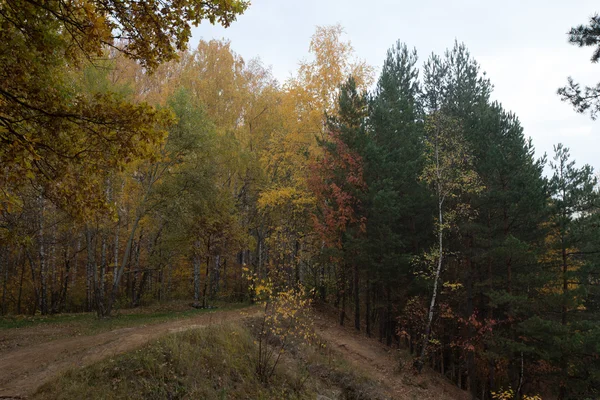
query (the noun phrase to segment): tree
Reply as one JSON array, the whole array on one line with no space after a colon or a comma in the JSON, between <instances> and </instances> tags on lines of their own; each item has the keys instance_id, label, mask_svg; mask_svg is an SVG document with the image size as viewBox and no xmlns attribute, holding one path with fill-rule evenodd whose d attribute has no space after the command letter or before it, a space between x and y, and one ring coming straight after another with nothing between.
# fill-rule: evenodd
<instances>
[{"instance_id":1,"label":"tree","mask_svg":"<svg viewBox=\"0 0 600 400\"><path fill-rule=\"evenodd\" d=\"M417 363L417 369L421 369L426 355L438 290L439 282L442 271L444 254L443 239L444 233L456 224L456 219L469 213L468 205L460 201L462 195L477 193L483 189L478 176L474 170L472 157L468 145L463 137L460 125L457 121L438 112L428 117L426 129L425 155L426 159L422 179L431 186L435 194L437 202L437 247L428 258L435 261L433 290L424 332L423 344L420 357Z\"/></svg>"},{"instance_id":2,"label":"tree","mask_svg":"<svg viewBox=\"0 0 600 400\"><path fill-rule=\"evenodd\" d=\"M336 304L341 297L340 316L340 324L344 324L345 314L347 269L352 272L355 301L355 328L360 330L359 297L359 265L364 254L361 250L362 238L366 228L366 218L363 206L364 195L367 189L363 176L363 158L360 152L366 145L365 119L368 111L366 95L358 93L355 80L351 76L340 89L338 114L328 118L328 139L319 141L323 149L323 158L317 161L313 168L313 175L311 179L311 186L317 199L316 212L313 216L316 231L320 234L323 242L331 252L338 265L337 275L338 291Z\"/></svg>"},{"instance_id":3,"label":"tree","mask_svg":"<svg viewBox=\"0 0 600 400\"><path fill-rule=\"evenodd\" d=\"M143 2L129 1L63 1L41 2L16 0L0 3L0 79L2 83L0 90L0 163L3 169L0 184L4 189L0 195L0 205L18 204L13 191L33 179L43 188L43 193L65 207L69 206L77 211L86 210L85 198L74 193L81 190L93 194L86 198L103 198L93 191L97 185L85 178L94 172L96 176L108 169L122 167L133 159L152 157L155 145L164 139L164 127L171 123L169 113L157 111L146 104L135 104L112 92L81 93L72 80L87 64L99 64L108 47L122 52L151 71L162 62L176 58L178 50L184 50L190 35L190 24L195 25L205 19L228 26L247 6L242 0L200 2L192 1L177 2L164 6L158 1Z\"/></svg>"},{"instance_id":4,"label":"tree","mask_svg":"<svg viewBox=\"0 0 600 400\"><path fill-rule=\"evenodd\" d=\"M118 296L122 277L126 267L129 263L138 227L144 218L159 207L165 207L165 203L171 203L167 196L174 194L179 190L184 191L196 181L204 183L205 171L196 169L197 176L181 173L182 164L192 167L205 166L208 161L206 156L202 152L207 151L210 155L210 136L211 124L207 123L201 110L193 105L189 93L184 90L180 90L174 94L168 103L176 113L178 120L177 124L172 126L166 141L160 152L160 158L152 162L141 162L132 173L133 177L130 192L135 197L133 218L122 258L115 269L115 273L106 308L100 311L101 315L110 316ZM177 180L180 186L173 188L173 192L166 194L165 189L172 180ZM198 196L195 201L202 201L202 197ZM207 190L207 195L212 193Z\"/></svg>"},{"instance_id":5,"label":"tree","mask_svg":"<svg viewBox=\"0 0 600 400\"><path fill-rule=\"evenodd\" d=\"M587 247L590 240L597 243L597 237L592 239L598 232L594 223L590 223L597 213L600 203L596 177L589 165L579 168L575 168L575 162L570 160L569 149L560 144L554 146L555 154L551 165L553 172L549 185L551 204L550 229L553 238L551 242L552 266L558 269L552 292L557 294L555 303L560 309L560 320L549 321L548 326L561 324L551 329L558 333L553 341L560 350L559 360L553 360L560 365L561 375L559 399L582 398L579 396L590 396L591 392L586 393L583 384L588 385L587 391L592 390L594 385L589 382L594 373L598 373L598 363L589 358L589 351L595 351L589 345L592 338L597 337L599 330L576 311L582 309L589 312L594 310L586 308L589 277L586 265L589 261L589 255L598 250L596 245L591 248Z\"/></svg>"},{"instance_id":6,"label":"tree","mask_svg":"<svg viewBox=\"0 0 600 400\"><path fill-rule=\"evenodd\" d=\"M445 245L453 256L446 258L447 276L459 285L444 286L441 292L444 311L443 324L436 324L435 338L440 340L443 356L449 358L452 368L457 368L458 382L477 394L489 387L493 388L505 379L516 388L522 363L508 361L519 359L521 345L515 332L515 319L526 318L533 313L529 296L534 296L529 288L539 284L535 279L543 274L542 265L536 261L542 254L544 231L541 227L544 220L547 200L544 181L542 177L543 160L535 160L533 145L524 138L522 128L517 118L504 110L501 105L490 101L492 85L463 44L455 43L454 47L446 52L444 57L433 55L424 66L423 97L425 110L429 113L440 111L460 122L464 139L471 150L473 166L485 190L465 196L463 200L474 213L468 218L457 219L455 234L448 236ZM499 372L496 365L508 363L507 370Z\"/></svg>"},{"instance_id":7,"label":"tree","mask_svg":"<svg viewBox=\"0 0 600 400\"><path fill-rule=\"evenodd\" d=\"M600 83L593 86L584 86L583 88L569 76L567 86L558 89L558 93L563 101L571 103L575 110L579 113L589 112L591 118L595 120L600 110ZM594 46L596 47L591 58L591 63L597 63L600 58L600 16L595 15L589 19L589 25L580 25L572 28L568 33L569 43L582 47Z\"/></svg>"},{"instance_id":8,"label":"tree","mask_svg":"<svg viewBox=\"0 0 600 400\"><path fill-rule=\"evenodd\" d=\"M418 179L423 167L423 112L420 101L421 89L418 79L417 58L416 50L410 51L406 45L398 41L388 52L376 88L369 101L368 133L371 140L365 150L365 180L369 189L366 205L369 220L367 226L369 275L371 288L367 288L367 296L373 291L372 295L382 299L379 304L373 304L382 321L381 340L385 336L387 342L391 344L394 320L392 315L393 295L402 296L391 289L395 286L410 288L415 287L409 284L412 257L418 254L426 244L430 231L427 226L430 222L429 214L431 197L426 187ZM367 328L371 328L368 316Z\"/></svg>"},{"instance_id":9,"label":"tree","mask_svg":"<svg viewBox=\"0 0 600 400\"><path fill-rule=\"evenodd\" d=\"M340 88L351 75L360 91L366 90L372 81L373 68L362 60L354 59L354 50L351 43L342 40L343 29L339 24L331 26L318 26L311 39L309 51L315 58L311 61L304 61L300 63L297 77L291 79L286 82L286 89L293 93L296 100L296 111L302 118L302 130L313 136L323 134L326 126L325 115L335 115Z\"/></svg>"},{"instance_id":10,"label":"tree","mask_svg":"<svg viewBox=\"0 0 600 400\"><path fill-rule=\"evenodd\" d=\"M270 98L277 106L258 108L257 111L272 122L264 143L253 144L261 152L260 159L264 179L258 199L259 211L264 222L257 230L257 247L260 251L259 259L261 264L267 259L290 271L290 278L295 282L303 275L305 285L309 278L325 300L329 283L326 271L332 264L319 256L322 244L311 223L311 217L316 211L317 200L310 184L312 170L310 166L315 158L321 157L322 149L319 144L318 139L326 140L327 115L332 116L337 114L337 101L340 87L352 73L356 73L355 79L360 90L365 90L371 80L372 68L355 58L351 43L342 39L343 29L339 26L318 27L311 38L309 49L312 60L301 62L296 76L288 80L278 94ZM261 128L260 123L253 123L253 138ZM265 251L266 243L271 251Z\"/></svg>"},{"instance_id":11,"label":"tree","mask_svg":"<svg viewBox=\"0 0 600 400\"><path fill-rule=\"evenodd\" d=\"M165 151L166 155L165 160L170 162L168 174L158 183L154 208L165 222L165 248L170 250L173 245L177 250L177 254L185 257L192 263L193 294L194 302L198 305L201 297L201 265L206 253L206 245L202 240L209 228L206 224L199 223L213 218L220 210L219 204L226 207L230 202L226 195L221 194L221 203L216 202L220 195L215 181L217 153L215 127L208 119L202 107L197 104L188 90L180 88L166 101L178 118L178 124L171 128Z\"/></svg>"}]
</instances>

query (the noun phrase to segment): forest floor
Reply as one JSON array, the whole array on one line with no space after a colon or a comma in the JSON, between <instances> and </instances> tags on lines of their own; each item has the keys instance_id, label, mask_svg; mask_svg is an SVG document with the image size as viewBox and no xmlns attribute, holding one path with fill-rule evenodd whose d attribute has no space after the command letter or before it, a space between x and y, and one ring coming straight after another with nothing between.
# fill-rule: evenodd
<instances>
[{"instance_id":1,"label":"forest floor","mask_svg":"<svg viewBox=\"0 0 600 400\"><path fill-rule=\"evenodd\" d=\"M6 345L0 348L0 399L25 398L34 394L38 388L66 370L77 369L138 348L166 334L237 321L260 312L260 308L253 307L244 309L216 310L178 319L119 328L98 333L91 331L73 336L73 324L51 324L0 330L0 341ZM319 337L349 363L372 378L391 399L438 399L442 400L467 399L466 393L438 374L426 369L422 374L415 374L411 367L410 356L404 351L390 348L373 339L368 338L349 327L339 327L334 316L318 311L315 316L315 326Z\"/></svg>"}]
</instances>

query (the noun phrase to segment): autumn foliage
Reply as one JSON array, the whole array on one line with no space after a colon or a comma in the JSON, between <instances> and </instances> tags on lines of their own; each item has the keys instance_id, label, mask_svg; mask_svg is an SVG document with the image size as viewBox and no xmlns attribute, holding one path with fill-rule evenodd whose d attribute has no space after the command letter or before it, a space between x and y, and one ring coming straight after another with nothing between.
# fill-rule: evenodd
<instances>
[{"instance_id":1,"label":"autumn foliage","mask_svg":"<svg viewBox=\"0 0 600 400\"><path fill-rule=\"evenodd\" d=\"M318 201L318 212L312 216L316 231L327 245L338 248L342 246L342 234L351 226L358 226L359 231L365 232L366 217L360 215L361 202L358 194L366 190L366 184L363 177L362 162L360 155L353 151L341 140L339 132L332 131L328 133L325 155L312 165L312 175L309 183Z\"/></svg>"},{"instance_id":2,"label":"autumn foliage","mask_svg":"<svg viewBox=\"0 0 600 400\"><path fill-rule=\"evenodd\" d=\"M257 301L265 307L258 333L257 374L267 384L285 350L312 337L310 309L315 300L338 311L340 325L352 322L355 329L391 346L406 347L414 357L416 369L433 368L479 399L533 399L556 395L562 400L600 397L598 242L600 195L592 167L577 167L565 146L557 145L548 170L545 158L539 160L517 117L491 98L493 86L464 46L458 42L442 56L433 54L419 67L417 52L399 41L389 50L374 88L374 68L357 58L340 25L319 27L307 44L308 56L290 78L280 83L259 59L244 59L227 40L200 41L195 49L187 49L192 27L204 21L228 26L250 3L238 0L158 2L110 1L0 1L0 312L4 315L95 311L101 319L111 317L117 309L170 300L184 300L194 307L212 307L217 301Z\"/></svg>"}]
</instances>

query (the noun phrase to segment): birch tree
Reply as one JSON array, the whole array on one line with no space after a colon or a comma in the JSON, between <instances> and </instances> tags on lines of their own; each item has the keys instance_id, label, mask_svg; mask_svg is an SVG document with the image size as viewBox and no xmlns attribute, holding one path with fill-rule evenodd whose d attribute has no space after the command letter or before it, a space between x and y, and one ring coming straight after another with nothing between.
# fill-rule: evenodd
<instances>
[{"instance_id":1,"label":"birch tree","mask_svg":"<svg viewBox=\"0 0 600 400\"><path fill-rule=\"evenodd\" d=\"M440 277L443 269L444 257L444 234L452 228L457 218L469 214L469 207L467 203L462 202L461 198L465 195L478 193L483 189L478 175L473 168L473 159L468 144L463 137L461 125L459 121L440 112L435 112L427 117L425 129L425 165L420 178L429 185L434 192L437 202L437 213L436 230L437 244L430 253L426 255L426 259L434 263L433 290L427 316L420 357L415 363L416 368L420 371L423 365L431 332L431 327L440 284Z\"/></svg>"}]
</instances>

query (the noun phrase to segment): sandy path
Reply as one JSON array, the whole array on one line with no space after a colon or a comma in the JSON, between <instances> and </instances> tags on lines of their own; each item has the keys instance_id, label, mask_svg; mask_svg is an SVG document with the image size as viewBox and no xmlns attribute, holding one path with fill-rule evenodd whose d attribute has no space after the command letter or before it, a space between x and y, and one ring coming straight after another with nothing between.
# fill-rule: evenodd
<instances>
[{"instance_id":1,"label":"sandy path","mask_svg":"<svg viewBox=\"0 0 600 400\"><path fill-rule=\"evenodd\" d=\"M391 398L402 400L428 400L466 400L470 398L466 392L461 390L436 372L427 369L416 375L409 362L405 362L411 357L404 351L391 349L376 340L365 337L364 333L356 333L353 329L339 326L336 322L336 318L331 318L318 313L315 323L319 335L341 354L346 360L365 372L380 383ZM403 358L406 365L400 372L396 367L399 362L399 358Z\"/></svg>"},{"instance_id":2,"label":"sandy path","mask_svg":"<svg viewBox=\"0 0 600 400\"><path fill-rule=\"evenodd\" d=\"M91 336L83 336L60 339L11 350L0 354L0 398L25 398L35 392L40 386L67 369L85 366L101 360L139 347L165 334L217 324L242 318L260 310L252 309L213 312L186 319L169 321L162 323L117 329Z\"/></svg>"}]
</instances>

